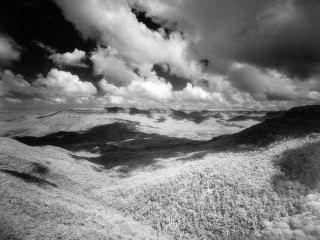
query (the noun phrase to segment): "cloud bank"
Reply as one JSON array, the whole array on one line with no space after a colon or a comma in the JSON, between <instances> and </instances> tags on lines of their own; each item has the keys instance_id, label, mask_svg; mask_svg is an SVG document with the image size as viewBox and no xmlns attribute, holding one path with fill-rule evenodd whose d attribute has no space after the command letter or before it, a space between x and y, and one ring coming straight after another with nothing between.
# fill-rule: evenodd
<instances>
[{"instance_id":1,"label":"cloud bank","mask_svg":"<svg viewBox=\"0 0 320 240\"><path fill-rule=\"evenodd\" d=\"M113 50L103 54L101 49L94 53L92 59L95 65L95 71L104 75L108 82L120 86L127 86L140 79L135 73L134 68L146 64L156 64L169 66L171 74L192 79L193 83L186 86L182 91L187 92L191 89L198 88L216 94L221 85L228 85L216 80L219 75L229 83L229 88L220 92L220 102L226 99L225 104L233 104L231 92L244 100L249 93L252 99L259 102L286 101L297 104L318 101L318 84L315 84L320 74L320 27L319 2L315 0L307 1L295 0L279 1L273 0L254 2L247 0L242 1L222 0L213 1L209 0L198 1L190 0L161 0L81 1L77 1L76 8L73 1L56 0L57 4L62 8L65 18L74 24L79 31L84 37L97 39ZM161 27L157 29L150 29L138 19L136 12L143 12ZM205 89L197 83L204 78L215 88ZM196 100L200 96L209 102L210 98L198 90Z\"/></svg>"},{"instance_id":2,"label":"cloud bank","mask_svg":"<svg viewBox=\"0 0 320 240\"><path fill-rule=\"evenodd\" d=\"M96 48L86 53L75 48L74 52L61 53L51 52L50 59L59 67L71 66L78 67L86 67L84 59L91 60L93 74L100 79L89 82L81 81L77 75L55 69L50 70L46 77L41 76L30 83L22 81L23 76L15 75L15 84L22 84L25 89L36 89L44 96L43 91L52 92L56 98L73 99L90 95L90 101L103 105L135 105L147 107L164 106L174 106L188 108L244 108L267 109L286 108L297 105L319 103L320 99L320 16L319 12L320 4L318 0L273 0L259 1L245 0L241 1L227 0L111 0L53 0L62 10L65 19L73 24L84 39L90 39L96 42ZM174 80L179 79L184 82L177 89ZM1 94L9 98L15 99L5 90ZM2 85L11 85L7 81L2 81ZM15 60L13 56L9 62Z\"/></svg>"},{"instance_id":3,"label":"cloud bank","mask_svg":"<svg viewBox=\"0 0 320 240\"><path fill-rule=\"evenodd\" d=\"M319 2L315 0L306 1L300 0L287 0L283 1L271 0L253 2L249 0L238 1L228 0L205 0L201 1L159 0L154 1L132 0L148 13L150 17L165 19L170 22L175 22L179 30L185 32L186 38L193 42L198 52L209 58L213 70L224 72L232 63L237 62L255 65L261 68L270 68L286 74L290 77L307 78L319 73L320 53L320 26Z\"/></svg>"},{"instance_id":4,"label":"cloud bank","mask_svg":"<svg viewBox=\"0 0 320 240\"><path fill-rule=\"evenodd\" d=\"M51 69L46 77L41 75L34 81L30 83L21 75L16 75L9 70L7 70L0 72L0 90L0 96L5 97L6 100L12 103L22 103L21 99L25 101L41 100L47 103L60 103L73 102L78 103L92 100L97 93L96 87L90 82L80 81L79 77L70 73L56 69Z\"/></svg>"}]
</instances>

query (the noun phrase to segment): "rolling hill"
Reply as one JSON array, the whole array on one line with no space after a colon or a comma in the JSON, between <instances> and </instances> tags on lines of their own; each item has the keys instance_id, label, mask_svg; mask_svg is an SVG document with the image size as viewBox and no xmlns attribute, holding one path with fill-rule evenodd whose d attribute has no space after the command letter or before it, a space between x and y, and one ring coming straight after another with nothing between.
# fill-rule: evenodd
<instances>
[{"instance_id":1,"label":"rolling hill","mask_svg":"<svg viewBox=\"0 0 320 240\"><path fill-rule=\"evenodd\" d=\"M270 239L320 239L320 125L319 106L307 106L292 109L236 133L219 136L209 140L194 140L145 131L136 124L129 122L112 122L70 131L65 131L65 126L58 131L38 136L16 136L16 140L5 137L0 138L0 239L261 239L265 240ZM178 113L177 118L193 118L197 114L187 113ZM132 118L146 114L150 118L150 113L133 111ZM46 119L61 117L61 113L39 119L42 121ZM119 114L124 109L111 109L112 114ZM90 119L90 115L86 115L86 120ZM67 118L71 118L70 111Z\"/></svg>"}]
</instances>

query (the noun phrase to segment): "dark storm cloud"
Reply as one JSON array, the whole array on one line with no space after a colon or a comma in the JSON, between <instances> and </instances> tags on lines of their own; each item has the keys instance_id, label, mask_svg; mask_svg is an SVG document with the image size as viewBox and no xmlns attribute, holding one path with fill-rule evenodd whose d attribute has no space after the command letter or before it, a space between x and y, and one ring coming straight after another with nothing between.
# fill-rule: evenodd
<instances>
[{"instance_id":1,"label":"dark storm cloud","mask_svg":"<svg viewBox=\"0 0 320 240\"><path fill-rule=\"evenodd\" d=\"M261 68L272 68L285 73L289 76L304 79L320 72L320 2L316 0L270 0L260 1L244 0L240 1L228 0L179 1L160 0L161 4L148 1L136 0L148 10L149 16L159 17L180 23L180 30L184 32L194 44L197 51L210 60L210 67L214 72L225 73L232 62L238 62L251 64Z\"/></svg>"},{"instance_id":2,"label":"dark storm cloud","mask_svg":"<svg viewBox=\"0 0 320 240\"><path fill-rule=\"evenodd\" d=\"M166 65L165 68L167 69L165 69L159 65L155 64L152 70L154 70L157 74L158 76L162 77L168 81L172 86L172 89L175 91L179 91L183 89L187 86L187 83L191 83L192 81L193 80L177 76L173 74L170 74L170 66Z\"/></svg>"},{"instance_id":3,"label":"dark storm cloud","mask_svg":"<svg viewBox=\"0 0 320 240\"><path fill-rule=\"evenodd\" d=\"M268 68L275 69L286 74L290 77L301 79L305 79L319 73L320 69L320 1L276 1L265 6L262 11L257 13L251 22L247 22L242 28L240 23L234 33L230 35L226 34L225 37L231 37L228 39L223 39L216 47L222 51L227 50L223 53L219 52L222 56L234 61L251 64L263 68ZM228 44L223 48L219 48L226 43Z\"/></svg>"},{"instance_id":4,"label":"dark storm cloud","mask_svg":"<svg viewBox=\"0 0 320 240\"><path fill-rule=\"evenodd\" d=\"M157 21L147 16L145 11L142 11L138 9L132 8L131 11L133 13L136 15L137 20L145 25L150 29L154 31L158 31L159 29L163 29L165 34L165 38L168 38L171 32L172 32L169 28L165 26L166 24L160 21L157 22Z\"/></svg>"},{"instance_id":5,"label":"dark storm cloud","mask_svg":"<svg viewBox=\"0 0 320 240\"><path fill-rule=\"evenodd\" d=\"M243 66L235 67L229 72L229 81L237 88L242 91L250 93L254 99L262 101L265 100L293 100L295 97L295 93L293 88L287 86L290 82L286 79L283 80L272 77L270 74L264 73L253 67L247 65ZM287 87L282 87L282 85L286 86Z\"/></svg>"},{"instance_id":6,"label":"dark storm cloud","mask_svg":"<svg viewBox=\"0 0 320 240\"><path fill-rule=\"evenodd\" d=\"M244 29L244 33L238 37L238 44L231 48L235 50L234 57L237 61L244 62L259 66L265 68L271 68L276 69L285 73L292 77L296 77L304 79L320 72L320 1L284 1L277 3L264 12L257 20L257 27L254 29Z\"/></svg>"}]
</instances>

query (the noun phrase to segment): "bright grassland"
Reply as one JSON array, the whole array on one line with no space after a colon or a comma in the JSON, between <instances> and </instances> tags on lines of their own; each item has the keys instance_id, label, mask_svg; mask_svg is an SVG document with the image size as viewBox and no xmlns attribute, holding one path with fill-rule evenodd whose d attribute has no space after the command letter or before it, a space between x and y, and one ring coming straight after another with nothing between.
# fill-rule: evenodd
<instances>
[{"instance_id":1,"label":"bright grassland","mask_svg":"<svg viewBox=\"0 0 320 240\"><path fill-rule=\"evenodd\" d=\"M166 233L174 239L311 239L320 239L320 199L318 194L320 178L319 143L307 143L303 144L293 141L289 141L260 152L208 155L198 162L188 165L188 171L167 181L138 187L129 191L121 191L115 196L118 200L112 205L117 209L128 214L138 221L150 225L158 231Z\"/></svg>"},{"instance_id":2,"label":"bright grassland","mask_svg":"<svg viewBox=\"0 0 320 240\"><path fill-rule=\"evenodd\" d=\"M237 134L221 137L201 144L156 136L141 135L139 141L125 141L113 150L106 147L103 129L110 135L106 127L98 128L102 138L96 139L98 133L94 132L95 139L86 142L91 131L77 135L76 142L69 142L69 134L53 136L63 140L64 136L68 144L57 147L30 147L16 141L5 138L0 138L0 194L2 198L0 202L0 239L177 239L256 239L267 240L271 239L310 240L320 239L320 139L319 118L304 120L299 113L292 112L283 118L266 122L247 129ZM126 138L137 138L136 133L123 128ZM98 145L102 151L96 151ZM114 164L106 164L109 160Z\"/></svg>"},{"instance_id":3,"label":"bright grassland","mask_svg":"<svg viewBox=\"0 0 320 240\"><path fill-rule=\"evenodd\" d=\"M225 239L320 239L320 212L319 183L319 152L320 141L305 138L279 142L267 148L253 151L225 152L209 152L204 155L199 153L185 154L169 159L157 157L153 164L137 168L123 165L107 170L96 164L86 162L84 153L79 153L75 160L69 152L58 148L43 148L29 147L12 140L2 139L1 170L0 174L1 194L2 198L0 204L1 219L0 224L2 237L6 239L69 239Z\"/></svg>"}]
</instances>

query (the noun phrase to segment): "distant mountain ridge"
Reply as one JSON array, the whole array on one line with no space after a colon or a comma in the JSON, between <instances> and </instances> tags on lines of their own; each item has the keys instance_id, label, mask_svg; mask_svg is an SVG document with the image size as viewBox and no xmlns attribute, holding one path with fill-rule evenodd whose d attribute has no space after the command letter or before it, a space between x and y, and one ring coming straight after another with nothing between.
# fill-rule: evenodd
<instances>
[{"instance_id":1,"label":"distant mountain ridge","mask_svg":"<svg viewBox=\"0 0 320 240\"><path fill-rule=\"evenodd\" d=\"M296 137L302 137L309 134L320 134L320 105L313 105L307 106L296 107L289 110L271 119L267 119L263 122L243 130L230 136L237 144L250 144L254 145L261 146L267 145L275 141L280 140L285 138Z\"/></svg>"},{"instance_id":2,"label":"distant mountain ridge","mask_svg":"<svg viewBox=\"0 0 320 240\"><path fill-rule=\"evenodd\" d=\"M139 114L143 115L147 115L151 116L153 114L167 114L173 118L177 120L187 120L192 121L198 124L211 118L224 119L220 112L230 112L237 113L239 116L232 117L231 119L227 119L227 121L244 121L248 120L263 121L267 119L275 117L284 112L280 112L282 111L276 112L258 111L236 110L227 110L223 111L219 110L202 110L198 111L192 110L177 110L170 108L167 109L161 108L144 109L144 110L132 107L128 108L118 107L108 107L104 109L109 113L127 113L131 115Z\"/></svg>"},{"instance_id":3,"label":"distant mountain ridge","mask_svg":"<svg viewBox=\"0 0 320 240\"><path fill-rule=\"evenodd\" d=\"M295 107L285 112L281 111L277 112L270 112L261 117L240 115L228 120L231 121L241 121L250 117L262 120L264 121L247 128L239 132L215 137L211 140L207 141L195 141L191 139L175 137L170 137L154 133L147 133L138 129L139 124L130 121L124 122L116 122L109 124L97 126L81 132L61 131L41 137L37 137L27 136L14 138L17 140L31 146L48 145L52 145L74 150L77 149L84 149L88 150L98 145L105 153L127 151L131 152L152 149L160 149L179 148L184 145L189 145L196 148L211 145L231 149L234 147L242 145L260 146L267 146L273 142L287 138L295 138L313 134L320 137L320 105L309 106ZM193 121L198 124L211 117L219 119L224 118L220 113L209 111L199 111L185 112L181 110L167 109L162 109L143 110L135 108L123 108L115 107L113 108L107 108L108 113L117 113L121 112L133 114L146 114L157 113L165 111L172 116L172 119ZM58 112L41 117L43 118L53 116L64 112Z\"/></svg>"},{"instance_id":4,"label":"distant mountain ridge","mask_svg":"<svg viewBox=\"0 0 320 240\"><path fill-rule=\"evenodd\" d=\"M169 116L176 120L185 120L192 121L199 124L211 118L220 119L234 122L252 120L261 122L267 119L279 116L284 112L280 111L276 112L259 111L237 110L227 110L223 111L219 110L184 110L182 109L178 110L170 108L167 109L163 108L139 109L140 108L130 107L126 108L122 107L105 107L107 108L96 110L98 109L72 109L61 111L54 112L54 113L38 117L39 119L52 116L57 114L61 114L67 112L73 112L81 114L97 113L98 114L121 114L138 115L142 115L146 116L150 118L155 114L160 114ZM223 113L231 113L236 116L231 116L231 118L223 116Z\"/></svg>"}]
</instances>

